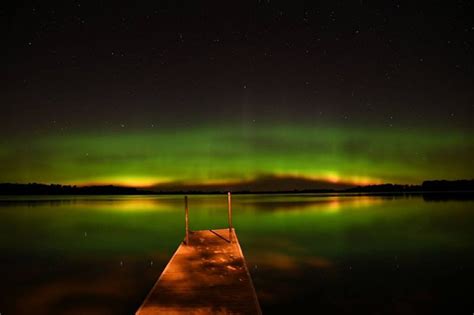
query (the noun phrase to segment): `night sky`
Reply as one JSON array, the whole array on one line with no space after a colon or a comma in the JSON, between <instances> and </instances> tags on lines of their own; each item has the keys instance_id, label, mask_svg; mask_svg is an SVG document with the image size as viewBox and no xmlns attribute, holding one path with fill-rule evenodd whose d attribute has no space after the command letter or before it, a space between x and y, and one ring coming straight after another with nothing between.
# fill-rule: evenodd
<instances>
[{"instance_id":1,"label":"night sky","mask_svg":"<svg viewBox=\"0 0 474 315\"><path fill-rule=\"evenodd\" d=\"M474 86L472 1L419 2L415 1L324 1L304 6L288 1L263 1L169 1L122 5L117 2L43 1L14 3L0 10L2 25L2 79L0 105L0 182L78 184L117 184L138 186L223 185L256 182L263 188L330 187L335 184L418 183L427 179L449 179L474 178Z\"/></svg>"}]
</instances>

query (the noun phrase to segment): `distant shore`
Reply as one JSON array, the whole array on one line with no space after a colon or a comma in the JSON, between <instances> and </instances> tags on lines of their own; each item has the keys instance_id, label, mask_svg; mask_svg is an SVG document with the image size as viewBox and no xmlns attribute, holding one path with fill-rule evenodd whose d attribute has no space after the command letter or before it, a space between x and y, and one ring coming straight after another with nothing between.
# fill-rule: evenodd
<instances>
[{"instance_id":1,"label":"distant shore","mask_svg":"<svg viewBox=\"0 0 474 315\"><path fill-rule=\"evenodd\" d=\"M430 181L425 181L420 185L383 184L379 185L359 186L341 190L331 189L266 190L260 190L256 191L246 190L236 190L229 187L216 190L156 190L117 186L112 185L96 186L77 186L54 184L44 184L32 183L26 184L4 183L0 184L0 195L148 195L197 194L221 194L230 191L235 194L300 194L309 193L322 194L341 193L364 194L424 194L429 193L433 194L448 193L474 193L474 180L456 180L452 181L444 180L434 180Z\"/></svg>"}]
</instances>

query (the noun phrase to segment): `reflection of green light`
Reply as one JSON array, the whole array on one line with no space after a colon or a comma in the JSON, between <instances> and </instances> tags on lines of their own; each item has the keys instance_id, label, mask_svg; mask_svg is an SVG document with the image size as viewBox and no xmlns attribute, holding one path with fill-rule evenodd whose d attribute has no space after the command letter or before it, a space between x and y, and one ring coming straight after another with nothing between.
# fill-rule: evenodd
<instances>
[{"instance_id":1,"label":"reflection of green light","mask_svg":"<svg viewBox=\"0 0 474 315\"><path fill-rule=\"evenodd\" d=\"M454 179L474 177L474 171L471 166L472 148L462 132L435 132L427 130L419 130L408 132L403 130L348 127L339 128L323 126L317 127L293 125L265 125L234 126L194 127L185 130L135 131L127 133L115 131L103 134L83 133L43 136L36 139L19 138L14 141L1 140L0 163L4 167L0 175L0 181L18 182L103 183L113 183L139 185L170 181L204 182L251 179L263 174L300 176L334 181L373 182L398 182L417 183L423 179L438 178Z\"/></svg>"},{"instance_id":2,"label":"reflection of green light","mask_svg":"<svg viewBox=\"0 0 474 315\"><path fill-rule=\"evenodd\" d=\"M325 197L306 195L234 195L233 200L233 221L245 252L257 255L262 251L275 250L297 256L308 254L327 257L369 252L431 251L462 249L466 253L472 253L472 202L429 203L419 197L392 199L362 196L333 196ZM0 248L6 251L61 252L84 252L97 251L104 255L114 252L121 252L146 254L165 250L170 256L184 236L184 204L182 196L119 197L82 197L74 198L58 196L41 198L33 202L0 205L1 215L0 226L4 232L0 237ZM227 227L227 207L225 195L211 196L189 196L190 226L192 230ZM22 243L25 239L29 240L27 246ZM12 200L17 200L24 197L16 197Z\"/></svg>"}]
</instances>

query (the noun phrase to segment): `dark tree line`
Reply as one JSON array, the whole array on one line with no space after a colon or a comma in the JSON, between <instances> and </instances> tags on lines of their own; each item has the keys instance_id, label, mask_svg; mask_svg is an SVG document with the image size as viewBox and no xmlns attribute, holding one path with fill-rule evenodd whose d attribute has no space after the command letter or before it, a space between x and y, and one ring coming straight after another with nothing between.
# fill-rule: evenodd
<instances>
[{"instance_id":1,"label":"dark tree line","mask_svg":"<svg viewBox=\"0 0 474 315\"><path fill-rule=\"evenodd\" d=\"M431 181L424 181L422 184L422 189L425 191L474 191L474 180L457 180L453 181L441 180L435 180Z\"/></svg>"},{"instance_id":2,"label":"dark tree line","mask_svg":"<svg viewBox=\"0 0 474 315\"><path fill-rule=\"evenodd\" d=\"M8 183L4 184L0 184L0 195L107 195L130 194L145 194L150 192L141 190L136 188L113 186L114 185L100 186L89 186L81 187L66 185L51 184L51 185L33 183L29 184L11 184Z\"/></svg>"},{"instance_id":3,"label":"dark tree line","mask_svg":"<svg viewBox=\"0 0 474 315\"><path fill-rule=\"evenodd\" d=\"M365 186L360 186L353 188L351 188L344 191L348 192L408 192L406 193L415 192L438 192L461 191L474 191L474 180L456 180L452 181L444 180L434 180L432 181L425 181L420 185L412 185L390 184L373 185Z\"/></svg>"},{"instance_id":4,"label":"dark tree line","mask_svg":"<svg viewBox=\"0 0 474 315\"><path fill-rule=\"evenodd\" d=\"M224 193L220 191L211 192L197 191L158 191L142 190L137 188L108 185L102 186L88 186L82 187L66 185L52 184L51 185L32 183L28 184L18 184L4 183L0 185L0 195L99 195L154 194L201 194ZM474 180L457 180L453 181L443 180L434 180L432 181L425 181L420 185L383 184L379 185L360 186L343 190L305 190L275 191L259 192L262 193L320 193L343 192L353 192L394 193L439 192L456 192L467 191L474 192ZM254 192L250 191L235 191L234 193L246 194Z\"/></svg>"}]
</instances>

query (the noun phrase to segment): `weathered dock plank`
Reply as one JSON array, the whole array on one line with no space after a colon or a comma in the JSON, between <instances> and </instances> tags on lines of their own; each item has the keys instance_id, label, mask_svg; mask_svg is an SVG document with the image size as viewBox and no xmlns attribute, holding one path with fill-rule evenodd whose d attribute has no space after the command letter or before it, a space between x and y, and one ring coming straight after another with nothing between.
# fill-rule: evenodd
<instances>
[{"instance_id":1,"label":"weathered dock plank","mask_svg":"<svg viewBox=\"0 0 474 315\"><path fill-rule=\"evenodd\" d=\"M189 232L189 246L183 242L176 251L142 305L136 313L138 315L167 314L261 314L260 308L253 284L237 237L233 228L231 236L228 229L218 229ZM228 241L230 236L233 242Z\"/></svg>"}]
</instances>

